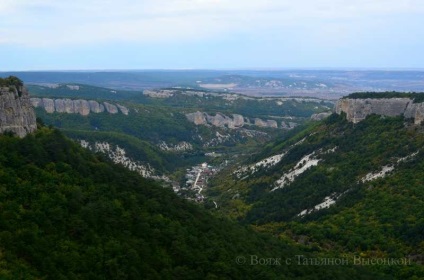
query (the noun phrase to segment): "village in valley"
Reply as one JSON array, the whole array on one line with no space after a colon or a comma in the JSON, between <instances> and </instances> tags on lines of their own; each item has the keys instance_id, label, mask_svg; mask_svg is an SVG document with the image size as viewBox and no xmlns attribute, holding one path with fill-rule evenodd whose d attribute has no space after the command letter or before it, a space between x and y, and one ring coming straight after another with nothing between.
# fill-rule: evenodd
<instances>
[{"instance_id":1,"label":"village in valley","mask_svg":"<svg viewBox=\"0 0 424 280\"><path fill-rule=\"evenodd\" d=\"M203 192L207 186L208 180L217 173L219 169L212 166L205 162L201 164L194 166L191 168L186 170L185 181L182 187L176 186L173 187L174 191L179 194L190 200L200 203L204 202L205 196Z\"/></svg>"}]
</instances>

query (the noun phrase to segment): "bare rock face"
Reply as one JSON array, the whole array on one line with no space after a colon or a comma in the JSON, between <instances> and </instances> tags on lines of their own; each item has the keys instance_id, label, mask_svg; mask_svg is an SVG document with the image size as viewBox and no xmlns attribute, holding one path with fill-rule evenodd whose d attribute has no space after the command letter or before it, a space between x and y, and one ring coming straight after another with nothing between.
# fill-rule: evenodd
<instances>
[{"instance_id":1,"label":"bare rock face","mask_svg":"<svg viewBox=\"0 0 424 280\"><path fill-rule=\"evenodd\" d=\"M328 117L333 113L330 112L324 112L320 113L314 114L311 116L311 120L316 121L320 121L327 118Z\"/></svg>"},{"instance_id":2,"label":"bare rock face","mask_svg":"<svg viewBox=\"0 0 424 280\"><path fill-rule=\"evenodd\" d=\"M422 124L424 120L424 103L421 103L417 104L415 113L414 118L415 124Z\"/></svg>"},{"instance_id":3,"label":"bare rock face","mask_svg":"<svg viewBox=\"0 0 424 280\"><path fill-rule=\"evenodd\" d=\"M207 121L204 113L197 111L198 112L186 114L187 119L192 122L196 125L206 125L207 123Z\"/></svg>"},{"instance_id":4,"label":"bare rock face","mask_svg":"<svg viewBox=\"0 0 424 280\"><path fill-rule=\"evenodd\" d=\"M278 123L274 120L267 120L267 127L274 128L278 128Z\"/></svg>"},{"instance_id":5,"label":"bare rock face","mask_svg":"<svg viewBox=\"0 0 424 280\"><path fill-rule=\"evenodd\" d=\"M257 118L254 119L254 123L256 126L263 127L268 127L268 126L267 122L262 120L263 119Z\"/></svg>"},{"instance_id":6,"label":"bare rock face","mask_svg":"<svg viewBox=\"0 0 424 280\"><path fill-rule=\"evenodd\" d=\"M65 112L68 113L72 114L76 112L75 109L74 103L73 100L69 99L64 99L65 108Z\"/></svg>"},{"instance_id":7,"label":"bare rock face","mask_svg":"<svg viewBox=\"0 0 424 280\"><path fill-rule=\"evenodd\" d=\"M231 129L235 129L240 128L246 125L255 125L261 127L278 128L278 123L274 120L268 120L264 121L258 118L254 119L254 123L252 124L249 119L242 116L238 114L233 114L232 118L223 114L218 113L214 116L198 111L194 113L190 113L186 114L187 119L197 125L212 125L218 127L227 127Z\"/></svg>"},{"instance_id":8,"label":"bare rock face","mask_svg":"<svg viewBox=\"0 0 424 280\"><path fill-rule=\"evenodd\" d=\"M298 126L298 124L294 122L289 122L288 124L290 128L291 129L292 129Z\"/></svg>"},{"instance_id":9,"label":"bare rock face","mask_svg":"<svg viewBox=\"0 0 424 280\"><path fill-rule=\"evenodd\" d=\"M281 124L281 128L283 129L290 130L296 127L297 125L298 127L298 123L292 122L288 122L282 121Z\"/></svg>"},{"instance_id":10,"label":"bare rock face","mask_svg":"<svg viewBox=\"0 0 424 280\"><path fill-rule=\"evenodd\" d=\"M168 98L173 96L174 95L174 91L172 90L144 90L143 93L144 95L155 98Z\"/></svg>"},{"instance_id":11,"label":"bare rock face","mask_svg":"<svg viewBox=\"0 0 424 280\"><path fill-rule=\"evenodd\" d=\"M405 118L413 118L415 124L420 124L423 122L424 118L424 103L413 103L411 102L406 109L404 114Z\"/></svg>"},{"instance_id":12,"label":"bare rock face","mask_svg":"<svg viewBox=\"0 0 424 280\"><path fill-rule=\"evenodd\" d=\"M104 112L104 107L103 105L98 103L97 101L91 100L89 101L88 101L90 108L91 112L95 113L99 113Z\"/></svg>"},{"instance_id":13,"label":"bare rock face","mask_svg":"<svg viewBox=\"0 0 424 280\"><path fill-rule=\"evenodd\" d=\"M115 114L118 113L118 109L117 106L114 105L107 102L105 102L103 103L107 112L111 114Z\"/></svg>"},{"instance_id":14,"label":"bare rock face","mask_svg":"<svg viewBox=\"0 0 424 280\"><path fill-rule=\"evenodd\" d=\"M265 120L265 121L259 118L255 118L254 120L254 124L259 127L277 128L278 128L278 123L274 120Z\"/></svg>"},{"instance_id":15,"label":"bare rock face","mask_svg":"<svg viewBox=\"0 0 424 280\"><path fill-rule=\"evenodd\" d=\"M218 127L224 127L226 124L227 126L229 121L228 118L226 116L219 113L218 113L214 116L206 115L207 121L211 124Z\"/></svg>"},{"instance_id":16,"label":"bare rock face","mask_svg":"<svg viewBox=\"0 0 424 280\"><path fill-rule=\"evenodd\" d=\"M66 112L65 107L65 103L63 99L57 99L54 101L55 105L56 112L61 113L62 113Z\"/></svg>"},{"instance_id":17,"label":"bare rock face","mask_svg":"<svg viewBox=\"0 0 424 280\"><path fill-rule=\"evenodd\" d=\"M124 115L128 115L129 111L129 109L124 106L123 106L119 104L116 105L119 109Z\"/></svg>"},{"instance_id":18,"label":"bare rock face","mask_svg":"<svg viewBox=\"0 0 424 280\"><path fill-rule=\"evenodd\" d=\"M352 122L357 123L365 119L369 114L375 114L385 116L403 116L406 118L413 118L416 125L419 124L423 121L424 109L424 103L414 103L412 99L408 98L388 98L374 99L368 98L366 99L340 99L336 104L335 109L337 114L346 113L347 120Z\"/></svg>"},{"instance_id":19,"label":"bare rock face","mask_svg":"<svg viewBox=\"0 0 424 280\"><path fill-rule=\"evenodd\" d=\"M31 98L30 100L33 107L36 108L41 107L42 105L42 99L38 98Z\"/></svg>"},{"instance_id":20,"label":"bare rock face","mask_svg":"<svg viewBox=\"0 0 424 280\"><path fill-rule=\"evenodd\" d=\"M9 90L9 88L0 88L0 133L3 133L7 131L11 131L20 137L23 137L28 134L36 130L37 128L35 112L34 111L30 100L28 91L22 87L19 93L17 89ZM39 100L34 102L40 104L41 104L43 100Z\"/></svg>"},{"instance_id":21,"label":"bare rock face","mask_svg":"<svg viewBox=\"0 0 424 280\"><path fill-rule=\"evenodd\" d=\"M52 99L47 98L43 98L42 100L44 108L45 108L46 112L51 113L53 113L55 111L54 100Z\"/></svg>"},{"instance_id":22,"label":"bare rock face","mask_svg":"<svg viewBox=\"0 0 424 280\"><path fill-rule=\"evenodd\" d=\"M128 115L129 111L127 107L120 105L116 105L105 102L102 104L96 101L92 100L87 101L82 99L77 100L65 99L55 99L55 100L47 98L31 98L30 103L36 108L43 108L49 113L57 112L60 113L79 114L83 116L86 116L90 114L90 112L95 113L101 113L105 111L111 114L115 114L119 112L118 108L123 115Z\"/></svg>"},{"instance_id":23,"label":"bare rock face","mask_svg":"<svg viewBox=\"0 0 424 280\"><path fill-rule=\"evenodd\" d=\"M74 104L75 113L78 113L83 116L87 116L90 112L90 107L88 101L84 100L76 100L73 102Z\"/></svg>"},{"instance_id":24,"label":"bare rock face","mask_svg":"<svg viewBox=\"0 0 424 280\"><path fill-rule=\"evenodd\" d=\"M244 117L241 115L237 114L233 114L233 123L234 127L243 127L244 125Z\"/></svg>"}]
</instances>

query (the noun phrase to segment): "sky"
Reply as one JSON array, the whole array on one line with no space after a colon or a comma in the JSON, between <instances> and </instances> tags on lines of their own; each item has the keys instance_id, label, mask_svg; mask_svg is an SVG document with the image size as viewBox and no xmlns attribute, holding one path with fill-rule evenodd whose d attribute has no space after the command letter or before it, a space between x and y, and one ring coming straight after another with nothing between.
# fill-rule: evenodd
<instances>
[{"instance_id":1,"label":"sky","mask_svg":"<svg viewBox=\"0 0 424 280\"><path fill-rule=\"evenodd\" d=\"M118 0L76 0L68 1L46 0L0 0L0 71L25 70L82 70L105 69L266 69L313 68L424 68L424 0Z\"/></svg>"}]
</instances>

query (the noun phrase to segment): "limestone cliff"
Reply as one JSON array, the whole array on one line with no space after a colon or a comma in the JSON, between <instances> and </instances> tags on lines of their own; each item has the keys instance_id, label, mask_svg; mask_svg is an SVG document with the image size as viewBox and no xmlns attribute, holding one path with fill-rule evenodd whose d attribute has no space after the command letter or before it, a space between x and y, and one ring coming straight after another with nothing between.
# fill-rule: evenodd
<instances>
[{"instance_id":1,"label":"limestone cliff","mask_svg":"<svg viewBox=\"0 0 424 280\"><path fill-rule=\"evenodd\" d=\"M276 121L274 120L269 120L265 121L259 118L255 118L254 120L254 124L259 127L263 127L278 128L278 125Z\"/></svg>"},{"instance_id":2,"label":"limestone cliff","mask_svg":"<svg viewBox=\"0 0 424 280\"><path fill-rule=\"evenodd\" d=\"M118 109L117 106L114 105L106 102L104 102L104 105L107 112L111 114L115 114L118 113Z\"/></svg>"},{"instance_id":3,"label":"limestone cliff","mask_svg":"<svg viewBox=\"0 0 424 280\"><path fill-rule=\"evenodd\" d=\"M3 133L7 131L11 131L20 137L23 137L29 133L34 132L37 128L36 121L36 117L33 108L32 108L28 92L24 87L20 87L19 91L14 87L8 88L4 87L0 89L0 133Z\"/></svg>"},{"instance_id":4,"label":"limestone cliff","mask_svg":"<svg viewBox=\"0 0 424 280\"><path fill-rule=\"evenodd\" d=\"M111 114L116 114L120 111L122 114L127 115L129 114L129 109L124 106L117 104L113 104L106 102L100 103L96 101L92 100L86 100L78 99L80 100L62 99L38 98L31 98L32 105L36 108L44 108L47 113L53 113L55 112L60 113L79 114L83 116L87 116L91 113L101 113L106 111Z\"/></svg>"},{"instance_id":5,"label":"limestone cliff","mask_svg":"<svg viewBox=\"0 0 424 280\"><path fill-rule=\"evenodd\" d=\"M247 125L254 125L259 127L278 128L278 123L274 120L264 120L257 118L253 119L252 122L247 118L243 117L244 116L238 114L234 114L230 117L220 113L218 113L214 116L210 115L206 113L197 111L198 112L186 114L187 119L197 125L212 125L218 127L227 127L231 129L234 129L246 126Z\"/></svg>"},{"instance_id":6,"label":"limestone cliff","mask_svg":"<svg viewBox=\"0 0 424 280\"><path fill-rule=\"evenodd\" d=\"M406 118L413 118L415 124L421 124L424 118L424 103L414 103L413 99L407 98L381 98L351 99L347 98L345 99L340 99L336 104L335 110L337 114L346 113L347 119L353 123L357 123L364 119L370 114L374 114L386 116L403 116Z\"/></svg>"}]
</instances>

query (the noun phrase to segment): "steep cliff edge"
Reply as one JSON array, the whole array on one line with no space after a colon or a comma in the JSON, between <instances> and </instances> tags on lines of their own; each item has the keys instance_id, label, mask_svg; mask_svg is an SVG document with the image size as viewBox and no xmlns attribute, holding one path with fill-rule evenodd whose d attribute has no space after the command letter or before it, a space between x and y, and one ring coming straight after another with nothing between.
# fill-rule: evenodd
<instances>
[{"instance_id":1,"label":"steep cliff edge","mask_svg":"<svg viewBox=\"0 0 424 280\"><path fill-rule=\"evenodd\" d=\"M120 111L123 115L128 115L129 109L119 104L111 104L107 102L100 103L96 101L92 100L86 100L78 99L80 100L62 99L38 98L31 98L30 100L32 104L36 108L44 108L47 113L53 113L55 112L60 113L79 114L83 116L86 116L90 114L90 112L95 113L101 113L106 111L110 114L116 114Z\"/></svg>"},{"instance_id":2,"label":"steep cliff edge","mask_svg":"<svg viewBox=\"0 0 424 280\"><path fill-rule=\"evenodd\" d=\"M0 87L0 134L9 131L15 133L18 137L23 137L37 129L35 112L32 108L28 92L24 87L18 87L13 86L9 87Z\"/></svg>"},{"instance_id":3,"label":"steep cliff edge","mask_svg":"<svg viewBox=\"0 0 424 280\"><path fill-rule=\"evenodd\" d=\"M410 98L369 98L363 99L348 98L344 99L341 99L336 103L335 110L337 114L346 113L347 120L357 124L371 114L375 114L385 116L403 116L406 118L413 118L415 124L421 124L424 119L424 103L414 103L414 100Z\"/></svg>"}]
</instances>

